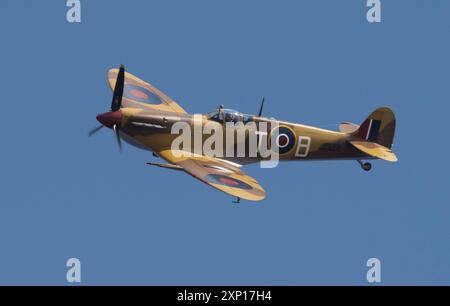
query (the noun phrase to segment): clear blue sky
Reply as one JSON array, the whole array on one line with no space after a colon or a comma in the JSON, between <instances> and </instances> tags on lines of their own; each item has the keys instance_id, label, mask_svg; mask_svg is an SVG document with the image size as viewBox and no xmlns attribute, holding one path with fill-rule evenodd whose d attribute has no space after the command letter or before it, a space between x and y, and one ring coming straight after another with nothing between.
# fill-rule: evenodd
<instances>
[{"instance_id":1,"label":"clear blue sky","mask_svg":"<svg viewBox=\"0 0 450 306\"><path fill-rule=\"evenodd\" d=\"M83 284L140 284L229 285L366 284L366 259L377 256L382 262L382 284L450 284L450 222L448 117L450 98L450 2L445 0L427 1L382 1L382 24L367 23L365 0L322 1L199 1L82 1L82 24L67 24L65 0L55 1L0 1L1 72L0 76L2 137L0 183L0 284L65 284L66 260L71 257L81 258ZM106 81L107 70L122 63L133 73L160 88L190 112L205 113L221 104L249 113L257 113L261 96L266 96L265 114L281 119L335 129L341 121L361 122L376 107L389 104L396 112L398 125L394 148L400 159L397 165L375 160L373 171L365 174L354 161L289 163L270 170L251 165L246 171L259 180L269 194L264 202L232 205L231 198L181 173L145 166L153 157L148 153L126 145L120 156L112 132L104 129L91 139L86 132L97 124L94 116L110 107L111 93Z\"/></svg>"}]
</instances>

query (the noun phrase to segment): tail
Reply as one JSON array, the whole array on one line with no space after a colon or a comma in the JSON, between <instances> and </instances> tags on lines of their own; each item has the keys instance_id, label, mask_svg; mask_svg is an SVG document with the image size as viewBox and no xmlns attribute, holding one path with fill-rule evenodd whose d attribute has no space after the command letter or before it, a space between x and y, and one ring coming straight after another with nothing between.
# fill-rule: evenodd
<instances>
[{"instance_id":1,"label":"tail","mask_svg":"<svg viewBox=\"0 0 450 306\"><path fill-rule=\"evenodd\" d=\"M395 116L393 112L390 108L386 107L381 107L372 112L369 116L353 134L364 140L374 142L383 146L390 149L392 146L394 138L396 122Z\"/></svg>"}]
</instances>

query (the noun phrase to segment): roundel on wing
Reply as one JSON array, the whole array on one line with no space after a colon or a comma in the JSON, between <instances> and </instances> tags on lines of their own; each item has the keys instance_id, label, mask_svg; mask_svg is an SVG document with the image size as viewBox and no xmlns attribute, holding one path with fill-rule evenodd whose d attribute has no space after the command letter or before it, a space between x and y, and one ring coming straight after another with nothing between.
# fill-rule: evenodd
<instances>
[{"instance_id":1,"label":"roundel on wing","mask_svg":"<svg viewBox=\"0 0 450 306\"><path fill-rule=\"evenodd\" d=\"M278 148L278 153L280 154L284 154L288 153L295 147L296 139L295 134L290 128L281 126L277 128L272 131L272 135L277 137L273 138L275 140L273 145L272 148ZM276 130L278 130L278 134L275 133Z\"/></svg>"},{"instance_id":2,"label":"roundel on wing","mask_svg":"<svg viewBox=\"0 0 450 306\"><path fill-rule=\"evenodd\" d=\"M229 187L237 188L241 189L250 190L254 188L250 186L250 185L240 180L227 176L219 174L208 174L205 178L206 181L210 183L222 185Z\"/></svg>"},{"instance_id":3,"label":"roundel on wing","mask_svg":"<svg viewBox=\"0 0 450 306\"><path fill-rule=\"evenodd\" d=\"M159 96L145 88L141 86L136 85L126 84L124 87L124 97L135 101L152 104L161 104L162 102L161 98Z\"/></svg>"}]
</instances>

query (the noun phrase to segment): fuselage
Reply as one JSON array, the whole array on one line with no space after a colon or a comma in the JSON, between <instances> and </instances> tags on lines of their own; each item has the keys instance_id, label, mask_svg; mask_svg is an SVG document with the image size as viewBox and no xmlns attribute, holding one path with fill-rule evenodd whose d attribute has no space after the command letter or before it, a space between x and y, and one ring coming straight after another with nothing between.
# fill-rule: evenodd
<instances>
[{"instance_id":1,"label":"fuselage","mask_svg":"<svg viewBox=\"0 0 450 306\"><path fill-rule=\"evenodd\" d=\"M229 126L225 120L212 120L206 115L196 115L128 108L121 108L122 116L120 129L122 139L132 145L142 149L146 149L154 152L163 148L170 148L183 131L179 130L175 134L173 128L182 123L191 129L189 149L196 154L207 154L198 151L199 147L203 150L206 145L211 143L212 131L223 131L221 136L215 135L221 138L223 146L219 151L215 150L216 157L244 164L258 162L270 158L259 154L251 154L247 149L243 156L238 147L244 140L246 147L250 147L251 138L256 134L258 146L263 143L273 149L272 143L276 143L279 160L287 161L343 159L367 159L371 158L347 143L356 137L351 134L328 130L302 124L280 121L270 118L252 116L247 119L246 125L242 122L235 122L234 141L229 141L226 130ZM203 130L200 137L193 135L198 133L199 129ZM245 138L238 138L239 133L243 134Z\"/></svg>"}]
</instances>

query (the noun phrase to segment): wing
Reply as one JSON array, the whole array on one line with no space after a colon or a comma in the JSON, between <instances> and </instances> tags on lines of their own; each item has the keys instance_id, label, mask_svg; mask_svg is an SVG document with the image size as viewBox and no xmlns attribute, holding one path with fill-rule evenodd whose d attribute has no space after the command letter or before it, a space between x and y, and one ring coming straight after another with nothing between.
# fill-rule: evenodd
<instances>
[{"instance_id":1,"label":"wing","mask_svg":"<svg viewBox=\"0 0 450 306\"><path fill-rule=\"evenodd\" d=\"M122 104L125 107L156 110L181 113L185 113L187 112L173 100L162 92L150 84L145 82L132 74L125 72L125 83ZM111 69L108 73L108 81L111 89L114 89L119 69Z\"/></svg>"},{"instance_id":2,"label":"wing","mask_svg":"<svg viewBox=\"0 0 450 306\"><path fill-rule=\"evenodd\" d=\"M190 157L177 157L177 153L182 154L182 151L173 152L170 148L157 152L157 154L169 162L180 167L187 173L201 181L219 190L228 194L245 200L258 201L265 198L265 191L256 180L241 171L238 165L221 159L197 155Z\"/></svg>"},{"instance_id":3,"label":"wing","mask_svg":"<svg viewBox=\"0 0 450 306\"><path fill-rule=\"evenodd\" d=\"M398 160L395 154L388 148L373 142L365 141L350 141L351 144L359 150L371 156L388 161L393 162L399 161Z\"/></svg>"}]
</instances>

